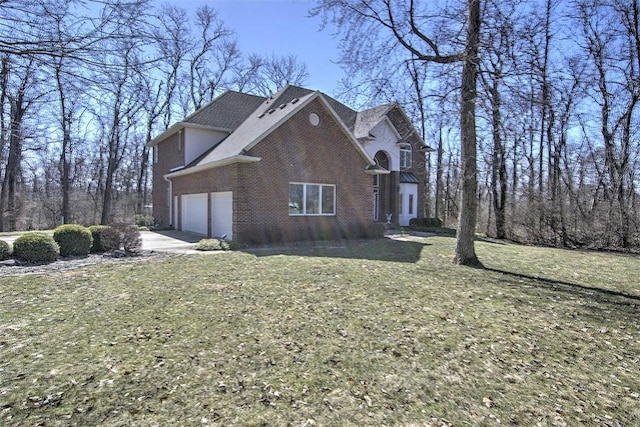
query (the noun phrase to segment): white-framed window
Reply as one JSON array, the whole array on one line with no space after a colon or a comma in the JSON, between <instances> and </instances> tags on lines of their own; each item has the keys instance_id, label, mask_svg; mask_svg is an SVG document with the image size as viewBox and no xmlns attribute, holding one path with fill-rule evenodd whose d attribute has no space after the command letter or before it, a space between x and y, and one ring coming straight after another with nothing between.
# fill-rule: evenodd
<instances>
[{"instance_id":1,"label":"white-framed window","mask_svg":"<svg viewBox=\"0 0 640 427\"><path fill-rule=\"evenodd\" d=\"M400 168L403 169L407 169L411 168L412 164L412 149L410 145L408 144L403 144L400 148Z\"/></svg>"},{"instance_id":2,"label":"white-framed window","mask_svg":"<svg viewBox=\"0 0 640 427\"><path fill-rule=\"evenodd\" d=\"M153 159L154 163L158 163L158 159L159 155L158 154L159 148L160 147L157 146L153 147Z\"/></svg>"},{"instance_id":3,"label":"white-framed window","mask_svg":"<svg viewBox=\"0 0 640 427\"><path fill-rule=\"evenodd\" d=\"M294 216L306 215L311 216L333 216L336 212L336 186L331 184L297 183L293 182L289 184L289 215Z\"/></svg>"},{"instance_id":4,"label":"white-framed window","mask_svg":"<svg viewBox=\"0 0 640 427\"><path fill-rule=\"evenodd\" d=\"M408 196L408 213L409 215L413 215L414 205L414 194L410 193Z\"/></svg>"}]
</instances>

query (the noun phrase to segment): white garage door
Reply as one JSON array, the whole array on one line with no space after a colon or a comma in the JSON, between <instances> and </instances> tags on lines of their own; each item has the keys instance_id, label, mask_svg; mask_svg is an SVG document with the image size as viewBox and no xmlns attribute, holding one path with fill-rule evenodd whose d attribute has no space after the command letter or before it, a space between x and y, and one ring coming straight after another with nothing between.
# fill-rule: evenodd
<instances>
[{"instance_id":1,"label":"white garage door","mask_svg":"<svg viewBox=\"0 0 640 427\"><path fill-rule=\"evenodd\" d=\"M202 194L182 195L182 230L206 236L208 233L207 221L208 223L208 206L207 193Z\"/></svg>"},{"instance_id":2,"label":"white garage door","mask_svg":"<svg viewBox=\"0 0 640 427\"><path fill-rule=\"evenodd\" d=\"M217 237L226 236L227 241L232 239L233 215L233 199L232 192L217 192L215 193L211 193L211 228L213 237Z\"/></svg>"}]
</instances>

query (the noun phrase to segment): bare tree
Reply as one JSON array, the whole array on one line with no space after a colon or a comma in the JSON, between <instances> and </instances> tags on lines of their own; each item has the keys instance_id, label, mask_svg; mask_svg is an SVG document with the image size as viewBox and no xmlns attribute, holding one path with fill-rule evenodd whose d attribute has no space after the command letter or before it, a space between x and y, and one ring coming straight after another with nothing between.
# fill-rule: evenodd
<instances>
[{"instance_id":1,"label":"bare tree","mask_svg":"<svg viewBox=\"0 0 640 427\"><path fill-rule=\"evenodd\" d=\"M442 11L442 18L450 17L448 37L452 40L456 40L456 34L462 30L464 34L461 48L434 31L429 36L429 29L433 30L438 20L433 10L426 10L423 3L417 7L415 0L410 0L408 5L404 2L386 0L354 1L345 0L341 1L320 0L319 5L311 12L334 22L343 35L342 41L344 50L343 59L349 62L353 65L362 44L379 42L384 50L396 45L408 51L416 60L441 64L462 63L462 70L460 120L461 135L462 177L463 183L461 195L455 258L455 262L461 265L481 266L476 254L474 246L477 206L476 200L477 184L477 169L476 120L475 115L478 54L481 21L480 8L480 0L466 0L463 14L452 17ZM390 38L385 39L381 37L380 30L384 31ZM459 16L465 17L463 22Z\"/></svg>"},{"instance_id":2,"label":"bare tree","mask_svg":"<svg viewBox=\"0 0 640 427\"><path fill-rule=\"evenodd\" d=\"M201 6L196 10L195 29L198 35L195 39L193 50L189 60L189 84L192 107L197 110L207 102L213 99L218 92L227 86L225 78L237 65L241 58L241 55L236 42L232 37L232 32L224 26L224 23L220 20L216 11L208 6Z\"/></svg>"},{"instance_id":3,"label":"bare tree","mask_svg":"<svg viewBox=\"0 0 640 427\"><path fill-rule=\"evenodd\" d=\"M289 85L303 85L309 76L306 64L295 55L287 55L281 56L273 54L271 56L265 57L260 59L260 65L254 75L252 92L264 96L268 96Z\"/></svg>"},{"instance_id":4,"label":"bare tree","mask_svg":"<svg viewBox=\"0 0 640 427\"><path fill-rule=\"evenodd\" d=\"M591 65L595 86L592 95L600 106L600 130L604 152L604 169L607 173L608 182L605 188L609 199L610 232L618 238L618 242L613 242L625 248L630 246L634 227L631 214L632 210L633 176L631 169L634 159L638 154L637 142L632 137L634 133L636 109L640 100L640 10L637 0L607 3L585 0L577 3L579 16L582 23L582 35Z\"/></svg>"},{"instance_id":5,"label":"bare tree","mask_svg":"<svg viewBox=\"0 0 640 427\"><path fill-rule=\"evenodd\" d=\"M2 215L0 219L0 231L16 231L16 222L18 214L17 205L17 195L18 185L21 173L21 163L23 154L25 138L25 117L34 100L34 96L29 92L34 85L35 64L33 59L26 61L22 68L15 65L4 71L9 75L13 72L16 80L14 89L10 89L8 83L3 96L9 105L8 122L8 152L0 192L0 211Z\"/></svg>"}]
</instances>

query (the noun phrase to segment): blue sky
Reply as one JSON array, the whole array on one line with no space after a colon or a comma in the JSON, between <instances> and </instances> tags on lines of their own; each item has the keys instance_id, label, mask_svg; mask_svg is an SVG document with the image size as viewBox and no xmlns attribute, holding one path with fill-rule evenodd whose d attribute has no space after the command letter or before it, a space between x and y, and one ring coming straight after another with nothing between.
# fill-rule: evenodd
<instances>
[{"instance_id":1,"label":"blue sky","mask_svg":"<svg viewBox=\"0 0 640 427\"><path fill-rule=\"evenodd\" d=\"M320 18L308 18L308 12L315 3L309 0L209 0L205 3L218 10L220 17L231 30L235 31L241 51L246 54L255 53L262 55L269 55L273 53L280 55L296 55L307 64L309 75L305 86L311 89L316 89L331 95L343 74L339 66L334 63L338 58L337 40L333 38L329 29L320 30ZM179 4L190 10L206 2L199 0L183 0Z\"/></svg>"}]
</instances>

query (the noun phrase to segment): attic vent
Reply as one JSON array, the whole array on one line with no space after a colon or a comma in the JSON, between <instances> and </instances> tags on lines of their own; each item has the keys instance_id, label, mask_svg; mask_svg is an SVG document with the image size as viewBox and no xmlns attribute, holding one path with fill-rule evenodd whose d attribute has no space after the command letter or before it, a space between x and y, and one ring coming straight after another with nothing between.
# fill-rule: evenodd
<instances>
[{"instance_id":1,"label":"attic vent","mask_svg":"<svg viewBox=\"0 0 640 427\"><path fill-rule=\"evenodd\" d=\"M279 106L280 109L284 109L286 107L286 103L284 103Z\"/></svg>"},{"instance_id":2,"label":"attic vent","mask_svg":"<svg viewBox=\"0 0 640 427\"><path fill-rule=\"evenodd\" d=\"M271 108L273 109L270 109L266 112L269 114L273 114L271 113L275 112L275 109Z\"/></svg>"},{"instance_id":3,"label":"attic vent","mask_svg":"<svg viewBox=\"0 0 640 427\"><path fill-rule=\"evenodd\" d=\"M309 122L314 126L318 126L320 122L320 117L315 113L311 113L309 116Z\"/></svg>"},{"instance_id":4,"label":"attic vent","mask_svg":"<svg viewBox=\"0 0 640 427\"><path fill-rule=\"evenodd\" d=\"M293 104L297 104L295 103L299 102L299 98L295 98L290 102Z\"/></svg>"}]
</instances>

